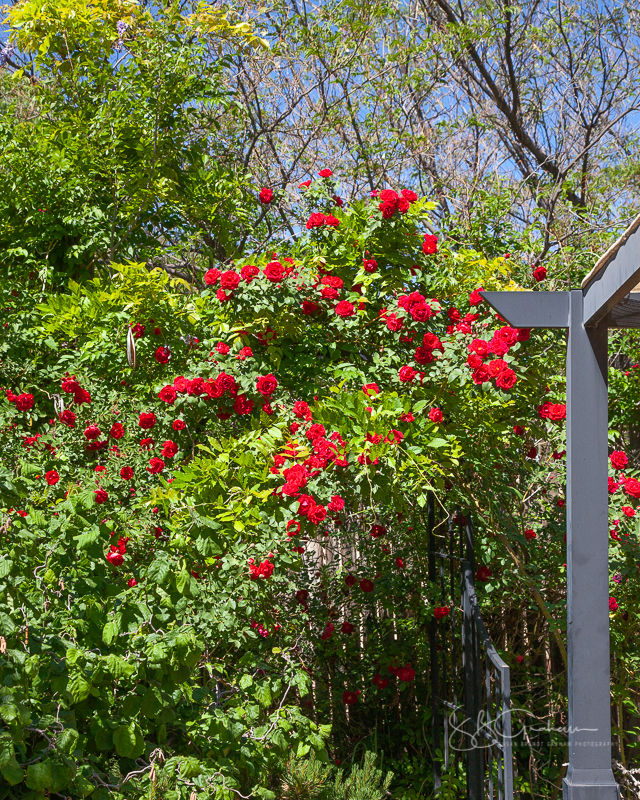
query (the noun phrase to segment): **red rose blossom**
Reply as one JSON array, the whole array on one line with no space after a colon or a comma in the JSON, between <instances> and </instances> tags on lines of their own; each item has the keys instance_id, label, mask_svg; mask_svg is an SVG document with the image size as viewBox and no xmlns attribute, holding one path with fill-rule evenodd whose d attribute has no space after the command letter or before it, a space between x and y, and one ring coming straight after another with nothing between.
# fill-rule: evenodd
<instances>
[{"instance_id":1,"label":"red rose blossom","mask_svg":"<svg viewBox=\"0 0 640 800\"><path fill-rule=\"evenodd\" d=\"M426 234L422 246L423 253L426 255L433 254L437 252L437 247L438 237L430 234Z\"/></svg>"},{"instance_id":2,"label":"red rose blossom","mask_svg":"<svg viewBox=\"0 0 640 800\"><path fill-rule=\"evenodd\" d=\"M147 471L151 474L157 474L163 471L165 466L165 462L161 459L157 457L152 457L149 462L149 466L147 467Z\"/></svg>"},{"instance_id":3,"label":"red rose blossom","mask_svg":"<svg viewBox=\"0 0 640 800\"><path fill-rule=\"evenodd\" d=\"M262 396L267 398L271 396L278 386L277 380L273 374L270 373L265 376L258 377L256 383L256 389Z\"/></svg>"},{"instance_id":4,"label":"red rose blossom","mask_svg":"<svg viewBox=\"0 0 640 800\"><path fill-rule=\"evenodd\" d=\"M157 362L163 365L168 363L170 356L170 351L167 347L161 346L156 349L154 356Z\"/></svg>"},{"instance_id":5,"label":"red rose blossom","mask_svg":"<svg viewBox=\"0 0 640 800\"><path fill-rule=\"evenodd\" d=\"M154 428L156 424L156 415L152 412L144 412L139 415L139 427L146 430Z\"/></svg>"},{"instance_id":6,"label":"red rose blossom","mask_svg":"<svg viewBox=\"0 0 640 800\"><path fill-rule=\"evenodd\" d=\"M400 382L412 382L417 374L415 370L411 366L405 365L400 368L398 375Z\"/></svg>"},{"instance_id":7,"label":"red rose blossom","mask_svg":"<svg viewBox=\"0 0 640 800\"><path fill-rule=\"evenodd\" d=\"M177 392L174 386L166 385L168 386L163 387L158 394L159 399L164 402L168 404L173 404L177 397Z\"/></svg>"},{"instance_id":8,"label":"red rose blossom","mask_svg":"<svg viewBox=\"0 0 640 800\"><path fill-rule=\"evenodd\" d=\"M108 496L107 492L102 489L98 489L94 491L94 497L96 504L102 504L108 500Z\"/></svg>"},{"instance_id":9,"label":"red rose blossom","mask_svg":"<svg viewBox=\"0 0 640 800\"><path fill-rule=\"evenodd\" d=\"M436 407L430 409L428 416L431 421L437 424L443 422L443 415L442 411L438 408L434 408Z\"/></svg>"},{"instance_id":10,"label":"red rose blossom","mask_svg":"<svg viewBox=\"0 0 640 800\"><path fill-rule=\"evenodd\" d=\"M84 435L87 440L96 440L100 435L100 431L96 424L90 424L84 431Z\"/></svg>"},{"instance_id":11,"label":"red rose blossom","mask_svg":"<svg viewBox=\"0 0 640 800\"><path fill-rule=\"evenodd\" d=\"M273 199L273 193L272 189L264 187L266 188L262 188L259 194L259 199L261 203L266 205L271 203Z\"/></svg>"},{"instance_id":12,"label":"red rose blossom","mask_svg":"<svg viewBox=\"0 0 640 800\"><path fill-rule=\"evenodd\" d=\"M45 479L48 485L54 485L58 483L59 479L59 473L54 469L45 473Z\"/></svg>"},{"instance_id":13,"label":"red rose blossom","mask_svg":"<svg viewBox=\"0 0 640 800\"><path fill-rule=\"evenodd\" d=\"M259 268L253 265L244 265L240 271L241 279L247 283L251 283L259 274L260 272Z\"/></svg>"},{"instance_id":14,"label":"red rose blossom","mask_svg":"<svg viewBox=\"0 0 640 800\"><path fill-rule=\"evenodd\" d=\"M355 308L354 305L347 301L342 300L335 307L335 312L339 317L345 318L353 316L355 312Z\"/></svg>"},{"instance_id":15,"label":"red rose blossom","mask_svg":"<svg viewBox=\"0 0 640 800\"><path fill-rule=\"evenodd\" d=\"M220 269L212 268L207 271L204 276L204 280L206 285L210 286L215 284L219 279L221 275Z\"/></svg>"},{"instance_id":16,"label":"red rose blossom","mask_svg":"<svg viewBox=\"0 0 640 800\"><path fill-rule=\"evenodd\" d=\"M512 388L517 381L516 373L511 369L504 369L498 376L496 380L496 385L500 388L504 390L508 390Z\"/></svg>"},{"instance_id":17,"label":"red rose blossom","mask_svg":"<svg viewBox=\"0 0 640 800\"><path fill-rule=\"evenodd\" d=\"M163 445L161 452L161 455L166 458L173 458L178 451L178 445L170 440L166 440Z\"/></svg>"},{"instance_id":18,"label":"red rose blossom","mask_svg":"<svg viewBox=\"0 0 640 800\"><path fill-rule=\"evenodd\" d=\"M67 426L71 428L75 428L76 416L74 413L69 410L64 410L59 416L60 422Z\"/></svg>"},{"instance_id":19,"label":"red rose blossom","mask_svg":"<svg viewBox=\"0 0 640 800\"><path fill-rule=\"evenodd\" d=\"M130 480L133 476L133 469L128 466L123 466L120 471L120 477L124 480Z\"/></svg>"},{"instance_id":20,"label":"red rose blossom","mask_svg":"<svg viewBox=\"0 0 640 800\"><path fill-rule=\"evenodd\" d=\"M547 271L544 266L540 266L533 270L532 275L537 282L541 282L543 280L547 277Z\"/></svg>"},{"instance_id":21,"label":"red rose blossom","mask_svg":"<svg viewBox=\"0 0 640 800\"><path fill-rule=\"evenodd\" d=\"M277 261L272 261L268 263L263 271L264 276L271 282L278 283L283 279L285 272L283 265Z\"/></svg>"},{"instance_id":22,"label":"red rose blossom","mask_svg":"<svg viewBox=\"0 0 640 800\"><path fill-rule=\"evenodd\" d=\"M118 440L123 438L125 431L123 425L120 423L114 423L110 430L109 436L114 439Z\"/></svg>"},{"instance_id":23,"label":"red rose blossom","mask_svg":"<svg viewBox=\"0 0 640 800\"><path fill-rule=\"evenodd\" d=\"M374 582L369 579L362 579L359 584L361 590L366 593L371 593L374 589Z\"/></svg>"},{"instance_id":24,"label":"red rose blossom","mask_svg":"<svg viewBox=\"0 0 640 800\"><path fill-rule=\"evenodd\" d=\"M235 290L238 286L240 282L240 275L233 270L229 270L221 274L220 280L220 284L221 288L226 291L231 291Z\"/></svg>"},{"instance_id":25,"label":"red rose blossom","mask_svg":"<svg viewBox=\"0 0 640 800\"><path fill-rule=\"evenodd\" d=\"M332 176L333 172L329 169L325 168L318 172L318 175L322 178L327 178Z\"/></svg>"},{"instance_id":26,"label":"red rose blossom","mask_svg":"<svg viewBox=\"0 0 640 800\"><path fill-rule=\"evenodd\" d=\"M615 451L611 453L610 458L611 463L614 469L619 470L623 469L627 466L628 462L628 458L623 451Z\"/></svg>"}]
</instances>

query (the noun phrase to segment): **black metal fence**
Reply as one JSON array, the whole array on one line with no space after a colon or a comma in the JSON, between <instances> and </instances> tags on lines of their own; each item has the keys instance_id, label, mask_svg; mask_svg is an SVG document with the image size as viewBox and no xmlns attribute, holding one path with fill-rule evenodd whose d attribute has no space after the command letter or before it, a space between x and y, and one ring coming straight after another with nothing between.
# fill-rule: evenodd
<instances>
[{"instance_id":1,"label":"black metal fence","mask_svg":"<svg viewBox=\"0 0 640 800\"><path fill-rule=\"evenodd\" d=\"M500 657L488 634L480 613L475 590L474 578L476 570L472 519L459 513L449 516L437 514L432 497L428 507L429 549L429 580L436 589L439 601L438 616L433 616L430 627L432 720L432 738L434 749L434 787L437 794L446 781L451 786L465 786L459 794L467 800L513 800L513 762L512 753L509 667ZM447 781L452 775L460 780L455 782Z\"/></svg>"}]
</instances>

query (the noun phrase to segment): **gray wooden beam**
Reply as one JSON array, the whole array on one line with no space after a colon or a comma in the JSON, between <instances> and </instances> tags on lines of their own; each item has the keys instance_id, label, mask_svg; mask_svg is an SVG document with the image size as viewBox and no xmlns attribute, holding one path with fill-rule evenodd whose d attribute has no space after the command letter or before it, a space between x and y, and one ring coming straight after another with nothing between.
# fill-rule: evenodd
<instances>
[{"instance_id":1,"label":"gray wooden beam","mask_svg":"<svg viewBox=\"0 0 640 800\"><path fill-rule=\"evenodd\" d=\"M481 295L510 325L520 328L567 328L569 324L569 292L532 292L528 291L516 292L481 291Z\"/></svg>"},{"instance_id":2,"label":"gray wooden beam","mask_svg":"<svg viewBox=\"0 0 640 800\"><path fill-rule=\"evenodd\" d=\"M634 289L640 280L640 227L629 234L623 244L611 253L607 261L590 277L583 283L584 310L584 325L596 325L601 320L628 294Z\"/></svg>"}]
</instances>

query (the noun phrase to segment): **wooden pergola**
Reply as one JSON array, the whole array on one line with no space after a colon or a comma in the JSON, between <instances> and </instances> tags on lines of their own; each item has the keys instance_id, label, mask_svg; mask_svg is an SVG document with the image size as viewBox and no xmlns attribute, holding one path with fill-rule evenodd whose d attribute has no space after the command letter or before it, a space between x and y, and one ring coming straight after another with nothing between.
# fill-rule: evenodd
<instances>
[{"instance_id":1,"label":"wooden pergola","mask_svg":"<svg viewBox=\"0 0 640 800\"><path fill-rule=\"evenodd\" d=\"M607 336L609 328L640 328L640 219L639 215L620 238L598 261L578 289L567 291L482 292L482 296L514 327L541 328L564 328L568 330L566 371L567 385L567 610L569 763L563 786L564 800L618 800L621 792L611 769L611 700L610 696L608 470Z\"/></svg>"}]
</instances>

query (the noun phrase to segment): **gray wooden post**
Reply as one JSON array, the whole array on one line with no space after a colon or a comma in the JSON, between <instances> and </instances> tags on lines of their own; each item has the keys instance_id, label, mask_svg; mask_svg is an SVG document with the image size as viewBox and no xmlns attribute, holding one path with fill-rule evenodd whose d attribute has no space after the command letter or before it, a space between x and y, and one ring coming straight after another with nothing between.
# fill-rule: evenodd
<instances>
[{"instance_id":1,"label":"gray wooden post","mask_svg":"<svg viewBox=\"0 0 640 800\"><path fill-rule=\"evenodd\" d=\"M569 299L569 329L567 353L567 610L569 765L563 785L563 795L566 800L618 800L619 792L611 767L608 531L607 451L608 446L607 355L607 325L602 323L588 330L583 323L583 294L581 290L572 290Z\"/></svg>"}]
</instances>

